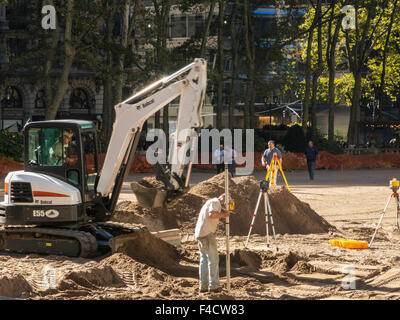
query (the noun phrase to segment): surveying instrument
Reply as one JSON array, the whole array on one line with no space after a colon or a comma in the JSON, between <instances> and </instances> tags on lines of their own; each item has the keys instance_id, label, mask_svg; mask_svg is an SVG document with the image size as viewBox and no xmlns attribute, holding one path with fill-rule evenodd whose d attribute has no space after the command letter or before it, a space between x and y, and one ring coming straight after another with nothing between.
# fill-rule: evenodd
<instances>
[{"instance_id":1,"label":"surveying instrument","mask_svg":"<svg viewBox=\"0 0 400 320\"><path fill-rule=\"evenodd\" d=\"M250 226L250 229L246 240L245 247L246 249L248 244L248 243L252 230L255 220L261 200L262 195L264 199L265 218L266 228L267 245L269 248L269 223L270 221L275 245L277 251L279 250L277 245L274 225L273 221L272 212L268 196L269 182L266 177L266 180L261 180L260 183L260 190L256 206Z\"/></svg>"},{"instance_id":2,"label":"surveying instrument","mask_svg":"<svg viewBox=\"0 0 400 320\"><path fill-rule=\"evenodd\" d=\"M277 153L274 153L273 156L272 160L269 166L265 180L266 181L270 180L269 184L270 186L271 187L275 185L276 185L277 176L278 174L278 170L280 171L288 189L291 193L291 191L284 173L280 162L278 158Z\"/></svg>"},{"instance_id":3,"label":"surveying instrument","mask_svg":"<svg viewBox=\"0 0 400 320\"><path fill-rule=\"evenodd\" d=\"M393 192L389 197L383 211L379 220L376 228L368 246L369 247L371 247L373 241L378 230L380 226L387 209L392 198L396 198L397 209L396 230L400 230L399 220L400 216L400 202L399 195L398 191L400 186L400 181L395 178L390 181L390 186Z\"/></svg>"}]
</instances>

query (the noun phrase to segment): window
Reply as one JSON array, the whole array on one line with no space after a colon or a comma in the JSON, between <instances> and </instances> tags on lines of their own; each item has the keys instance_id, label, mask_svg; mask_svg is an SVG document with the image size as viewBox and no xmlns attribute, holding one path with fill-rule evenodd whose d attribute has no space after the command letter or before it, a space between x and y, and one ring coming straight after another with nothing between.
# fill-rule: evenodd
<instances>
[{"instance_id":1,"label":"window","mask_svg":"<svg viewBox=\"0 0 400 320\"><path fill-rule=\"evenodd\" d=\"M71 94L70 101L70 105L72 109L88 109L89 107L89 100L87 92L84 89L80 88L75 88Z\"/></svg>"},{"instance_id":2,"label":"window","mask_svg":"<svg viewBox=\"0 0 400 320\"><path fill-rule=\"evenodd\" d=\"M197 33L198 34L203 31L204 26L203 25L203 16L201 15L198 15L194 16L188 16L188 37L192 37L193 36Z\"/></svg>"},{"instance_id":3,"label":"window","mask_svg":"<svg viewBox=\"0 0 400 320\"><path fill-rule=\"evenodd\" d=\"M6 88L6 95L4 99L2 101L2 107L5 108L23 108L22 97L19 91L16 87L10 86Z\"/></svg>"},{"instance_id":4,"label":"window","mask_svg":"<svg viewBox=\"0 0 400 320\"><path fill-rule=\"evenodd\" d=\"M35 100L35 108L40 109L46 108L45 93L46 92L42 89L37 92Z\"/></svg>"},{"instance_id":5,"label":"window","mask_svg":"<svg viewBox=\"0 0 400 320\"><path fill-rule=\"evenodd\" d=\"M186 22L186 17L185 15L181 16L171 15L171 38L183 38L187 37Z\"/></svg>"},{"instance_id":6,"label":"window","mask_svg":"<svg viewBox=\"0 0 400 320\"><path fill-rule=\"evenodd\" d=\"M86 187L88 191L95 191L95 183L98 171L96 157L96 146L94 133L82 133L82 141L84 154L85 164Z\"/></svg>"},{"instance_id":7,"label":"window","mask_svg":"<svg viewBox=\"0 0 400 320\"><path fill-rule=\"evenodd\" d=\"M231 72L233 68L232 59L224 59L224 71L227 72Z\"/></svg>"},{"instance_id":8,"label":"window","mask_svg":"<svg viewBox=\"0 0 400 320\"><path fill-rule=\"evenodd\" d=\"M2 119L0 124L0 128L3 130L7 130L9 132L20 132L22 129L22 120L16 120Z\"/></svg>"},{"instance_id":9,"label":"window","mask_svg":"<svg viewBox=\"0 0 400 320\"><path fill-rule=\"evenodd\" d=\"M28 161L30 165L45 166L61 166L65 165L74 166L78 165L78 149L75 137L72 131L70 130L58 128L30 128L28 135L28 144L29 142L28 151Z\"/></svg>"}]
</instances>

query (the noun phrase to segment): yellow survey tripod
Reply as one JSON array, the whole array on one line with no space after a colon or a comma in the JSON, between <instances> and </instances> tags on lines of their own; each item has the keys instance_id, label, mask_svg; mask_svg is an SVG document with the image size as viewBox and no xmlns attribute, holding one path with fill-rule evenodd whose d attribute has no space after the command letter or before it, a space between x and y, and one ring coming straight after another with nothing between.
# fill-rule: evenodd
<instances>
[{"instance_id":1,"label":"yellow survey tripod","mask_svg":"<svg viewBox=\"0 0 400 320\"><path fill-rule=\"evenodd\" d=\"M399 221L400 217L400 204L399 193L398 193L400 186L400 181L395 178L390 181L390 188L391 188L393 192L392 193L389 197L384 208L373 235L369 243L368 247L371 247L372 243L379 228L382 222L382 220L385 214L391 200L393 197L396 201L397 209L396 231L400 229Z\"/></svg>"},{"instance_id":2,"label":"yellow survey tripod","mask_svg":"<svg viewBox=\"0 0 400 320\"><path fill-rule=\"evenodd\" d=\"M286 178L283 171L281 164L278 158L277 153L274 153L273 156L272 160L269 166L265 180L266 181L270 180L269 186L271 187L275 185L276 185L276 181L279 169L281 173L284 180L289 191L291 191Z\"/></svg>"}]
</instances>

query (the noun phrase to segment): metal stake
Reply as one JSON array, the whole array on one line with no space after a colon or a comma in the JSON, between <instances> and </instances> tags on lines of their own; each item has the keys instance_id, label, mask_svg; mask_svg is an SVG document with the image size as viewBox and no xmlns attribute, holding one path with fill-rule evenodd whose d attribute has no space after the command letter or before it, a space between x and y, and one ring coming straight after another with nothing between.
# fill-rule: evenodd
<instances>
[{"instance_id":1,"label":"metal stake","mask_svg":"<svg viewBox=\"0 0 400 320\"><path fill-rule=\"evenodd\" d=\"M396 220L397 230L400 230L399 222L400 216L400 200L398 196L396 197L397 207L397 218Z\"/></svg>"},{"instance_id":2,"label":"metal stake","mask_svg":"<svg viewBox=\"0 0 400 320\"><path fill-rule=\"evenodd\" d=\"M229 236L230 232L229 225L229 215L226 219L226 224L225 222L226 228L226 270L227 286L227 290L229 294L230 288L230 257ZM228 164L225 164L225 210L229 212L229 179Z\"/></svg>"}]
</instances>

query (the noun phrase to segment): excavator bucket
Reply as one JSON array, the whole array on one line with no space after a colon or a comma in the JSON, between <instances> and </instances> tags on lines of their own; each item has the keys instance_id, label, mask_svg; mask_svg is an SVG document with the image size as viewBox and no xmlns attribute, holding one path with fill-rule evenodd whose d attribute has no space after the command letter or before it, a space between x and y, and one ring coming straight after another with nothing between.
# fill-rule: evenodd
<instances>
[{"instance_id":1,"label":"excavator bucket","mask_svg":"<svg viewBox=\"0 0 400 320\"><path fill-rule=\"evenodd\" d=\"M146 187L137 182L131 183L131 188L136 198L138 203L141 207L148 208L153 208L162 207L167 197L167 190L160 188Z\"/></svg>"},{"instance_id":2,"label":"excavator bucket","mask_svg":"<svg viewBox=\"0 0 400 320\"><path fill-rule=\"evenodd\" d=\"M172 229L156 232L151 232L143 230L117 236L109 240L109 243L112 253L123 253L134 258L146 259L147 260L152 260L160 258L160 252L164 255L172 256L177 255L176 247L181 248L179 229ZM166 261L159 261L162 263Z\"/></svg>"}]
</instances>

